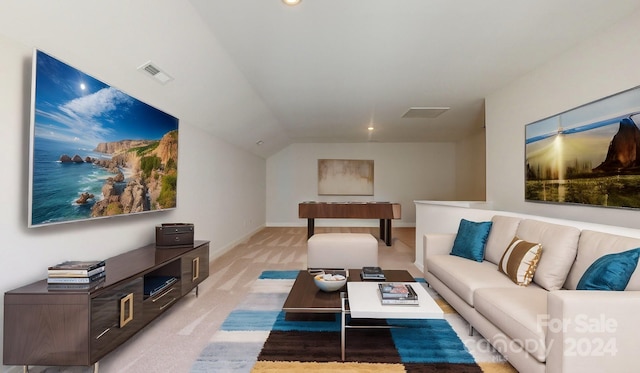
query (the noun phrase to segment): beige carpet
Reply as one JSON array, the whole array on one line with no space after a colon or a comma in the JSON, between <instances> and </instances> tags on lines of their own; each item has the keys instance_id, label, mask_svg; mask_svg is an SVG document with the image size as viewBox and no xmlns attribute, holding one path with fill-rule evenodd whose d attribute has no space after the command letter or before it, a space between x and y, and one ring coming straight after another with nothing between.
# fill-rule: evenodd
<instances>
[{"instance_id":1,"label":"beige carpet","mask_svg":"<svg viewBox=\"0 0 640 373\"><path fill-rule=\"evenodd\" d=\"M188 295L137 335L99 362L99 372L104 373L116 373L189 372L193 363L227 316L246 295L252 284L262 271L271 269L278 270L306 269L306 227L269 227L258 232L248 240L213 261L210 266L210 277L201 284L198 298L193 294ZM418 278L423 276L413 263L415 259L415 228L393 228L394 237L391 248L379 241L379 263L384 268L405 269ZM316 228L316 233L331 232L365 232L378 236L378 228ZM86 372L87 368L32 367L31 372ZM508 372L500 361L497 367L487 367L486 372ZM23 371L17 367L9 372Z\"/></svg>"}]
</instances>

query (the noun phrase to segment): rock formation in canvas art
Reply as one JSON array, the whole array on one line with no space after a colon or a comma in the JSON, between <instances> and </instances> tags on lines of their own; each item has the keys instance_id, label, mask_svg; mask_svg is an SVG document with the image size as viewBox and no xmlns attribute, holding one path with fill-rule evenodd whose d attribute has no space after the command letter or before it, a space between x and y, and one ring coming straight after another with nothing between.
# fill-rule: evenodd
<instances>
[{"instance_id":1,"label":"rock formation in canvas art","mask_svg":"<svg viewBox=\"0 0 640 373\"><path fill-rule=\"evenodd\" d=\"M596 172L612 173L610 172L638 171L640 168L640 130L631 118L625 118L620 121L619 130L611 140L605 160L592 171Z\"/></svg>"}]
</instances>

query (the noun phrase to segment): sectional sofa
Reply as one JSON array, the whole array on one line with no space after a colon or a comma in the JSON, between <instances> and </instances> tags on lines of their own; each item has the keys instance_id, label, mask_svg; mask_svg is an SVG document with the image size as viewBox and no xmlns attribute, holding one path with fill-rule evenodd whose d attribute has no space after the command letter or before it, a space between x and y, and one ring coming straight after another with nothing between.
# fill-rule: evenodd
<instances>
[{"instance_id":1,"label":"sectional sofa","mask_svg":"<svg viewBox=\"0 0 640 373\"><path fill-rule=\"evenodd\" d=\"M471 332L480 332L519 372L640 372L640 271L635 270L639 251L640 239L539 220L529 217L494 215L491 219L483 222L465 221L467 227L471 224L473 234L462 235L463 219L458 230L447 233L426 233L423 238L423 270L428 283L469 322ZM466 246L478 248L478 241L482 244L482 252L463 253ZM486 228L485 235L479 234L481 225ZM614 289L625 291L591 289Z\"/></svg>"}]
</instances>

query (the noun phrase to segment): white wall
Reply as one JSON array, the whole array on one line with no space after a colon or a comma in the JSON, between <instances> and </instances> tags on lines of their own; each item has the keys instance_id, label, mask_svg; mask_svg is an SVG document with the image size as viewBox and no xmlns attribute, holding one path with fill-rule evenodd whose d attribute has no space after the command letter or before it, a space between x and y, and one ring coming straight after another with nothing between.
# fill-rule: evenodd
<instances>
[{"instance_id":1,"label":"white wall","mask_svg":"<svg viewBox=\"0 0 640 373\"><path fill-rule=\"evenodd\" d=\"M611 28L606 32L580 45L486 98L487 184L487 200L492 201L495 209L522 212L532 214L635 228L640 227L640 211L580 206L573 206L524 202L524 125L539 120L636 86L640 85L640 24L637 20L640 14L634 14Z\"/></svg>"},{"instance_id":2,"label":"white wall","mask_svg":"<svg viewBox=\"0 0 640 373\"><path fill-rule=\"evenodd\" d=\"M424 199L447 200L456 198L456 147L454 143L351 143L347 144L293 144L267 159L267 226L306 226L306 219L298 219L298 203L309 200L322 201L386 201L402 203L402 219L393 221L393 226L413 226L415 222L415 209L414 200ZM317 191L317 159L374 159L374 196L318 196ZM316 226L378 226L379 222L372 220L361 220L320 219L316 221Z\"/></svg>"},{"instance_id":3,"label":"white wall","mask_svg":"<svg viewBox=\"0 0 640 373\"><path fill-rule=\"evenodd\" d=\"M474 200L483 201L486 197L486 182L485 131L482 130L463 140L456 143L456 153L457 157L456 168L456 200Z\"/></svg>"},{"instance_id":4,"label":"white wall","mask_svg":"<svg viewBox=\"0 0 640 373\"><path fill-rule=\"evenodd\" d=\"M187 122L180 121L179 155L178 208L170 211L27 229L28 142L29 126L30 78L32 47L23 45L0 36L0 121L2 128L0 139L0 156L3 161L0 200L0 236L3 240L0 250L0 293L46 277L47 267L63 260L102 259L154 242L156 225L165 222L191 222L195 224L195 239L210 240L212 257L229 248L262 226L265 218L265 160L250 154L215 138ZM4 302L0 306L0 319L3 319Z\"/></svg>"}]
</instances>

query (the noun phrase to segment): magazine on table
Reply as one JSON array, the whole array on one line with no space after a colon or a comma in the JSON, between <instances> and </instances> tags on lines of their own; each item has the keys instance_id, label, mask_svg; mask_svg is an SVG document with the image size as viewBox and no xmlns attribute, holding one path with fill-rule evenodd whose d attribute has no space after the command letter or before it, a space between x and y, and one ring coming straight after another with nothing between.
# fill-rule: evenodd
<instances>
[{"instance_id":1,"label":"magazine on table","mask_svg":"<svg viewBox=\"0 0 640 373\"><path fill-rule=\"evenodd\" d=\"M386 278L383 271L380 267L374 266L366 266L362 268L361 274L361 278L364 280L385 280Z\"/></svg>"},{"instance_id":2,"label":"magazine on table","mask_svg":"<svg viewBox=\"0 0 640 373\"><path fill-rule=\"evenodd\" d=\"M379 292L382 304L397 304L418 305L418 296L417 294L411 285L402 283L378 283Z\"/></svg>"}]
</instances>

